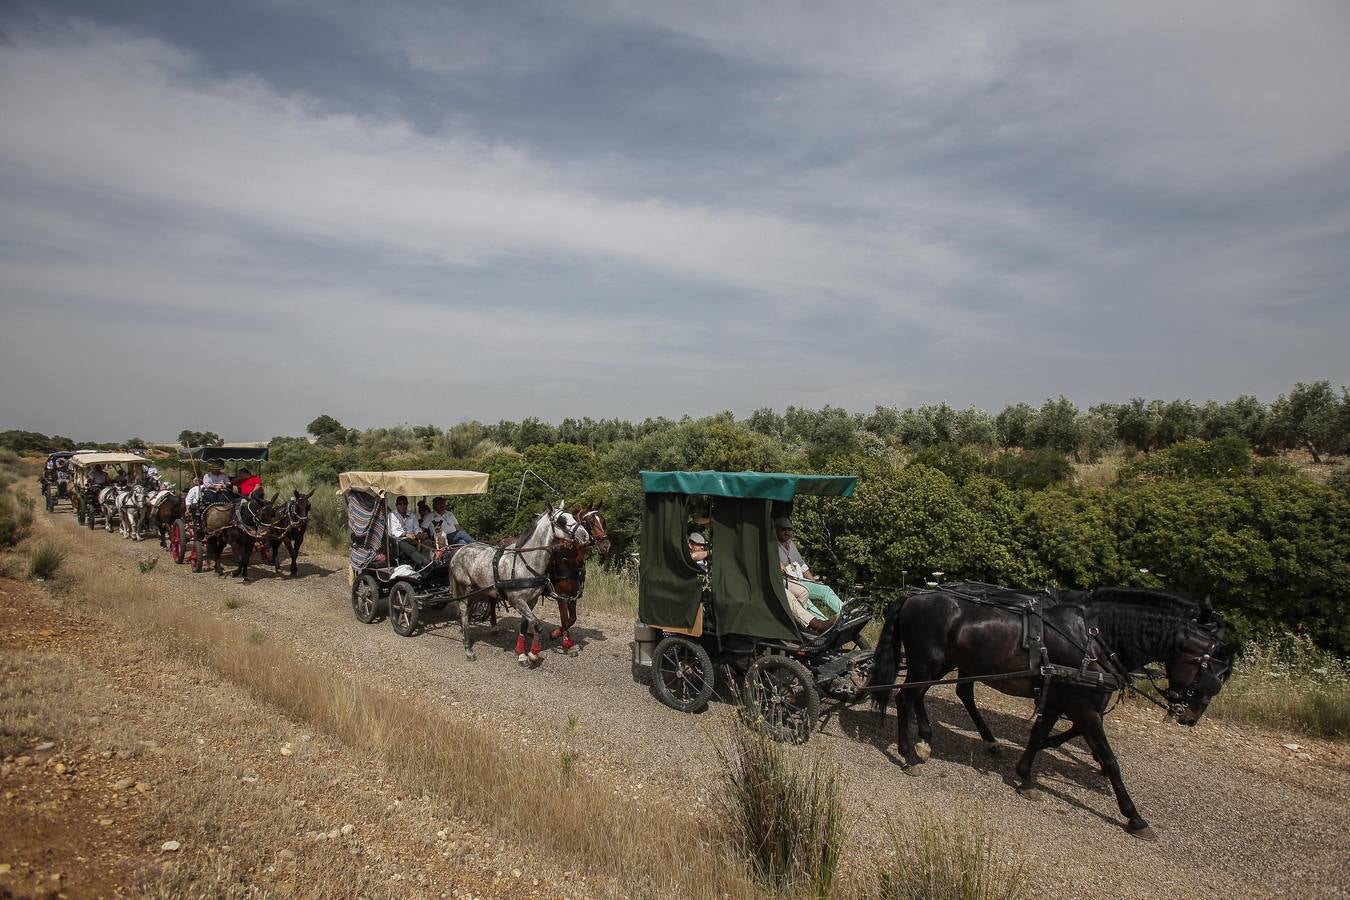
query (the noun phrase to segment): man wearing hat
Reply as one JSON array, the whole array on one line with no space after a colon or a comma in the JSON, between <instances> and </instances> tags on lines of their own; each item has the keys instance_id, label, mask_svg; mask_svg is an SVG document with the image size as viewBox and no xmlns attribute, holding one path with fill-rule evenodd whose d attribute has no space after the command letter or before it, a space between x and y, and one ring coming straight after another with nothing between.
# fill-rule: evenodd
<instances>
[{"instance_id":1,"label":"man wearing hat","mask_svg":"<svg viewBox=\"0 0 1350 900\"><path fill-rule=\"evenodd\" d=\"M793 526L789 517L783 516L775 520L781 572L785 575L785 584L793 614L804 628L814 631L823 631L832 626L843 604L832 589L818 580L804 561L793 540Z\"/></svg>"},{"instance_id":2,"label":"man wearing hat","mask_svg":"<svg viewBox=\"0 0 1350 900\"><path fill-rule=\"evenodd\" d=\"M420 568L424 567L431 561L431 555L423 549L420 525L414 515L408 511L408 497L399 495L396 499L394 508L388 515L387 528L390 539L396 543L400 554Z\"/></svg>"},{"instance_id":3,"label":"man wearing hat","mask_svg":"<svg viewBox=\"0 0 1350 900\"><path fill-rule=\"evenodd\" d=\"M208 462L208 473L202 477L201 503L206 504L221 502L228 503L233 501L230 478L223 473L223 465L219 460Z\"/></svg>"},{"instance_id":4,"label":"man wearing hat","mask_svg":"<svg viewBox=\"0 0 1350 900\"><path fill-rule=\"evenodd\" d=\"M704 572L709 572L709 560L710 552L707 540L702 533L695 531L688 536L688 550L691 558L697 567Z\"/></svg>"}]
</instances>

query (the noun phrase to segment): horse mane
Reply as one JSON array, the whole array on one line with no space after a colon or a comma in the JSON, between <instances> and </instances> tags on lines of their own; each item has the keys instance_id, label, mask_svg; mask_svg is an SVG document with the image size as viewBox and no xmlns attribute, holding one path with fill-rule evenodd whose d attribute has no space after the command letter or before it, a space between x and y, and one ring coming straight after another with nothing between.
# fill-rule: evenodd
<instances>
[{"instance_id":1,"label":"horse mane","mask_svg":"<svg viewBox=\"0 0 1350 900\"><path fill-rule=\"evenodd\" d=\"M1188 615L1198 615L1201 610L1200 605L1180 595L1166 591L1147 588L1115 587L1098 587L1087 594L1087 601L1093 603L1108 603L1129 606L1138 606L1169 610Z\"/></svg>"},{"instance_id":2,"label":"horse mane","mask_svg":"<svg viewBox=\"0 0 1350 900\"><path fill-rule=\"evenodd\" d=\"M1197 619L1201 611L1200 606L1181 596L1165 591L1142 588L1107 587L1094 590L1088 595L1087 606L1096 610L1098 622L1109 645L1133 668L1150 651L1176 652L1183 642L1186 623Z\"/></svg>"},{"instance_id":3,"label":"horse mane","mask_svg":"<svg viewBox=\"0 0 1350 900\"><path fill-rule=\"evenodd\" d=\"M528 543L538 526L541 519L546 514L542 514L530 522L522 533L516 540L513 546L520 548L528 547Z\"/></svg>"}]
</instances>

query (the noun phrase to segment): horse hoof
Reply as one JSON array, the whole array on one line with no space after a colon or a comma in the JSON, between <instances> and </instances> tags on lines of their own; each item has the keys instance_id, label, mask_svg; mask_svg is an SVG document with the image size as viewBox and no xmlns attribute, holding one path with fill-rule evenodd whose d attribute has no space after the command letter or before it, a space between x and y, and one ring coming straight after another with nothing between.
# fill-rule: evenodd
<instances>
[{"instance_id":1,"label":"horse hoof","mask_svg":"<svg viewBox=\"0 0 1350 900\"><path fill-rule=\"evenodd\" d=\"M931 758L932 753L931 746L926 742L919 742L916 746L915 753L920 763L925 762Z\"/></svg>"},{"instance_id":2,"label":"horse hoof","mask_svg":"<svg viewBox=\"0 0 1350 900\"><path fill-rule=\"evenodd\" d=\"M470 662L474 662L477 658L475 652L466 652L465 657L466 661Z\"/></svg>"},{"instance_id":3,"label":"horse hoof","mask_svg":"<svg viewBox=\"0 0 1350 900\"><path fill-rule=\"evenodd\" d=\"M902 765L901 770L902 773L910 777L921 777L923 774L923 770L915 763L907 763Z\"/></svg>"},{"instance_id":4,"label":"horse hoof","mask_svg":"<svg viewBox=\"0 0 1350 900\"><path fill-rule=\"evenodd\" d=\"M1126 829L1129 834L1139 839L1148 842L1155 843L1159 840L1156 833L1149 825L1145 825L1137 829L1130 828L1128 825Z\"/></svg>"},{"instance_id":5,"label":"horse hoof","mask_svg":"<svg viewBox=\"0 0 1350 900\"><path fill-rule=\"evenodd\" d=\"M987 751L990 756L994 756L996 757L1001 755L1001 746L996 743L990 743L987 747Z\"/></svg>"},{"instance_id":6,"label":"horse hoof","mask_svg":"<svg viewBox=\"0 0 1350 900\"><path fill-rule=\"evenodd\" d=\"M1043 799L1043 793L1034 785L1032 786L1024 786L1017 788L1017 792L1020 796L1029 801L1038 802Z\"/></svg>"},{"instance_id":7,"label":"horse hoof","mask_svg":"<svg viewBox=\"0 0 1350 900\"><path fill-rule=\"evenodd\" d=\"M528 668L530 664L528 659L525 654L521 654L517 656L517 662L520 667Z\"/></svg>"}]
</instances>

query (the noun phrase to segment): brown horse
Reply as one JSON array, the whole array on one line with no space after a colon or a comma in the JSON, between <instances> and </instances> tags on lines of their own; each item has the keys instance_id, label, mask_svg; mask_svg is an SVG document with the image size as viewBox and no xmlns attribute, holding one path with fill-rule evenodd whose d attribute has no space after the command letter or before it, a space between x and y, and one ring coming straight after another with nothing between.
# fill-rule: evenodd
<instances>
[{"instance_id":1,"label":"brown horse","mask_svg":"<svg viewBox=\"0 0 1350 900\"><path fill-rule=\"evenodd\" d=\"M552 558L548 570L548 575L552 583L552 593L558 604L561 625L551 632L550 637L555 641L561 639L563 652L572 652L576 646L567 631L577 622L577 604L584 591L586 560L593 548L607 554L611 545L601 508L603 503L598 503L592 508L579 507L572 513L592 536L592 545L579 545L572 541L563 541L559 550Z\"/></svg>"},{"instance_id":2,"label":"brown horse","mask_svg":"<svg viewBox=\"0 0 1350 900\"><path fill-rule=\"evenodd\" d=\"M184 516L184 500L171 491L160 491L152 494L147 502L145 515L149 523L157 530L161 548L168 548L168 534L174 522Z\"/></svg>"},{"instance_id":3,"label":"brown horse","mask_svg":"<svg viewBox=\"0 0 1350 900\"><path fill-rule=\"evenodd\" d=\"M275 531L278 512L271 501L265 499L261 487L239 504L214 503L203 512L204 540L208 553L207 560L212 562L216 576L222 576L221 555L226 544L230 545L236 560L234 575L247 582L249 564L256 544L266 542Z\"/></svg>"}]
</instances>

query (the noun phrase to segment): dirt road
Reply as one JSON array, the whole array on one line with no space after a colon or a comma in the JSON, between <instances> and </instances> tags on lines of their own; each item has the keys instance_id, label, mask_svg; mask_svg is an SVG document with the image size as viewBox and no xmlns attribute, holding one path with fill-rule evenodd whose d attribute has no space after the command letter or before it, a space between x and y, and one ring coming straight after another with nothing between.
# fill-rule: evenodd
<instances>
[{"instance_id":1,"label":"dirt road","mask_svg":"<svg viewBox=\"0 0 1350 900\"><path fill-rule=\"evenodd\" d=\"M885 822L895 811L934 808L983 819L1026 863L1037 892L1056 897L1341 896L1350 891L1350 750L1343 746L1207 720L1192 730L1160 722L1154 708L1123 706L1110 717L1108 729L1133 797L1159 836L1154 844L1124 834L1113 795L1081 744L1042 754L1037 766L1045 797L1037 803L1014 794L1012 768L1028 730L1030 706L981 687L977 696L1005 750L998 757L987 754L949 687L929 694L936 731L932 759L910 778L896 765L894 716L881 723L869 712L825 705L826 717L810 744L838 764L845 776L852 844L862 848L882 842ZM183 603L208 614L245 622L301 654L345 673L358 672L400 690L410 704L429 705L494 724L544 760L555 761L558 738L568 728L583 751L580 766L611 770L638 796L701 804L717 782L712 740L731 707L717 703L703 716L685 716L663 707L633 675L630 663L631 621L582 614L577 636L584 646L575 658L549 652L540 668L525 672L515 664L513 618L495 636L481 630L476 663L463 660L457 623L435 623L416 638L399 638L386 623L361 626L351 615L343 557L312 548L303 554L299 577L279 576L257 566L252 584L177 568L153 542L136 544L102 532L81 532L78 539L98 546L110 566L129 567L150 554L162 557L148 578L161 581ZM44 526L76 531L72 516L49 516ZM1306 759L1283 747L1296 742Z\"/></svg>"}]
</instances>

